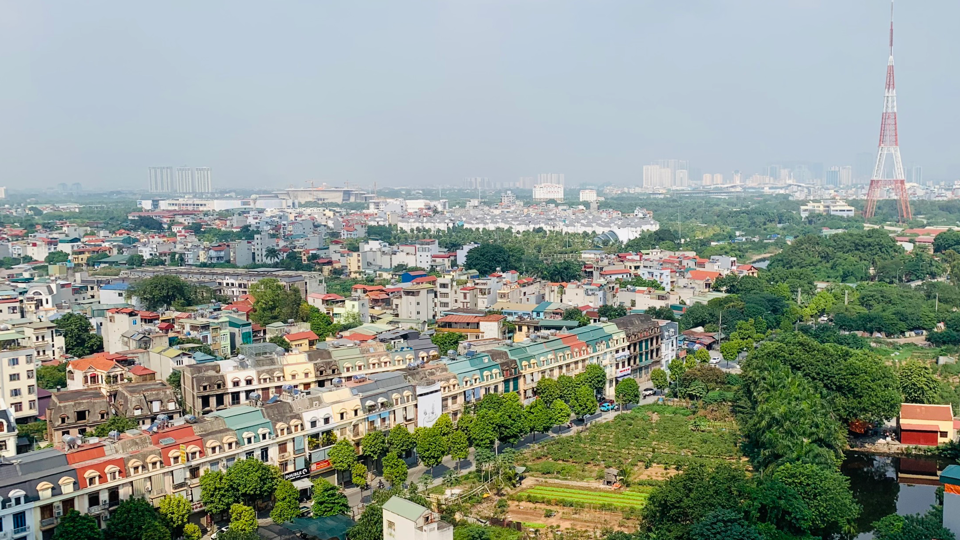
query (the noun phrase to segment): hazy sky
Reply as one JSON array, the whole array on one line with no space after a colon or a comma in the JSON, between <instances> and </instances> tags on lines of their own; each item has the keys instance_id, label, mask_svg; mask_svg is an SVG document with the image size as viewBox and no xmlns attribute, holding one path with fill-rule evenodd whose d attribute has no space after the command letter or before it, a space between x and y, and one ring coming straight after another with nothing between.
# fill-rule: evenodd
<instances>
[{"instance_id":1,"label":"hazy sky","mask_svg":"<svg viewBox=\"0 0 960 540\"><path fill-rule=\"evenodd\" d=\"M472 175L506 181L543 172L564 172L568 183L639 182L642 165L659 158L682 157L706 172L751 171L776 160L809 160L831 165L853 164L857 152L874 151L878 138L887 50L888 3L883 0L517 0L164 1L160 2L0 0L0 185L44 187L61 182L82 182L86 188L145 188L148 165L212 166L215 187L285 187L313 180L364 185L453 185ZM960 32L960 3L955 0L898 0L896 48L901 145L905 165L923 164L925 178L960 178Z\"/></svg>"}]
</instances>

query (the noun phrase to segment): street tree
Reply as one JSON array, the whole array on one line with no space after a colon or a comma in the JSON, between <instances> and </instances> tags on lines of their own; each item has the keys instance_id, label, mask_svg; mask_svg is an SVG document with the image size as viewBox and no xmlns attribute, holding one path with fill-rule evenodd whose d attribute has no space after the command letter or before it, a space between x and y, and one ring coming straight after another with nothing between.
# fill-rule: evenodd
<instances>
[{"instance_id":1,"label":"street tree","mask_svg":"<svg viewBox=\"0 0 960 540\"><path fill-rule=\"evenodd\" d=\"M603 367L598 364L589 364L584 371L577 375L574 380L579 383L584 384L591 388L595 395L603 395L607 382L607 377L606 372Z\"/></svg>"},{"instance_id":2,"label":"street tree","mask_svg":"<svg viewBox=\"0 0 960 540\"><path fill-rule=\"evenodd\" d=\"M362 490L367 486L367 479L368 469L363 463L355 463L351 470L351 479L353 484Z\"/></svg>"},{"instance_id":3,"label":"street tree","mask_svg":"<svg viewBox=\"0 0 960 540\"><path fill-rule=\"evenodd\" d=\"M185 526L192 511L191 504L183 495L166 495L160 502L158 509L163 525L170 530L172 534L179 537L182 533Z\"/></svg>"},{"instance_id":4,"label":"street tree","mask_svg":"<svg viewBox=\"0 0 960 540\"><path fill-rule=\"evenodd\" d=\"M503 396L502 403L497 416L497 438L500 442L513 445L529 432L526 422L526 417L524 409L518 394L514 392L510 392Z\"/></svg>"},{"instance_id":5,"label":"street tree","mask_svg":"<svg viewBox=\"0 0 960 540\"><path fill-rule=\"evenodd\" d=\"M439 416L432 427L440 433L442 437L446 438L450 436L455 429L455 427L448 413L444 413Z\"/></svg>"},{"instance_id":6,"label":"street tree","mask_svg":"<svg viewBox=\"0 0 960 540\"><path fill-rule=\"evenodd\" d=\"M201 529L197 524L191 523L187 523L183 528L183 536L184 540L201 540L203 535Z\"/></svg>"},{"instance_id":7,"label":"street tree","mask_svg":"<svg viewBox=\"0 0 960 540\"><path fill-rule=\"evenodd\" d=\"M207 512L214 515L223 513L229 510L232 505L240 500L239 494L234 490L224 473L219 471L209 471L200 477L201 496L204 507Z\"/></svg>"},{"instance_id":8,"label":"street tree","mask_svg":"<svg viewBox=\"0 0 960 540\"><path fill-rule=\"evenodd\" d=\"M638 404L641 398L639 386L636 380L630 377L627 377L618 382L615 388L615 397L618 404L622 407L626 404Z\"/></svg>"},{"instance_id":9,"label":"street tree","mask_svg":"<svg viewBox=\"0 0 960 540\"><path fill-rule=\"evenodd\" d=\"M570 422L572 412L569 406L561 399L556 399L550 407L553 418L554 425L559 426L563 426Z\"/></svg>"},{"instance_id":10,"label":"street tree","mask_svg":"<svg viewBox=\"0 0 960 540\"><path fill-rule=\"evenodd\" d=\"M165 274L151 277L135 283L126 290L125 295L127 299L135 298L147 309L151 311L159 311L176 306L183 307L193 305L195 298L195 291L192 285L178 276Z\"/></svg>"},{"instance_id":11,"label":"street tree","mask_svg":"<svg viewBox=\"0 0 960 540\"><path fill-rule=\"evenodd\" d=\"M559 385L556 379L548 377L542 377L537 381L536 388L536 395L546 403L552 404L555 400L560 398L560 392Z\"/></svg>"},{"instance_id":12,"label":"street tree","mask_svg":"<svg viewBox=\"0 0 960 540\"><path fill-rule=\"evenodd\" d=\"M313 502L312 509L314 517L324 517L343 514L348 514L350 507L347 498L338 487L321 477L317 477L313 483Z\"/></svg>"},{"instance_id":13,"label":"street tree","mask_svg":"<svg viewBox=\"0 0 960 540\"><path fill-rule=\"evenodd\" d=\"M106 540L141 540L146 526L151 523L158 522L160 517L155 508L144 499L135 497L121 502L117 508L112 512L105 531Z\"/></svg>"},{"instance_id":14,"label":"street tree","mask_svg":"<svg viewBox=\"0 0 960 540\"><path fill-rule=\"evenodd\" d=\"M669 383L667 373L662 368L656 368L651 371L651 381L654 387L655 388L662 391L668 387Z\"/></svg>"},{"instance_id":15,"label":"street tree","mask_svg":"<svg viewBox=\"0 0 960 540\"><path fill-rule=\"evenodd\" d=\"M475 448L492 449L497 439L497 430L498 424L497 413L490 410L479 411L470 427L469 437Z\"/></svg>"},{"instance_id":16,"label":"street tree","mask_svg":"<svg viewBox=\"0 0 960 540\"><path fill-rule=\"evenodd\" d=\"M79 513L76 509L72 509L60 519L53 534L53 540L103 540L104 536L95 518L91 515Z\"/></svg>"},{"instance_id":17,"label":"street tree","mask_svg":"<svg viewBox=\"0 0 960 540\"><path fill-rule=\"evenodd\" d=\"M526 408L525 421L530 430L534 435L535 442L537 433L547 433L554 425L554 417L549 407L538 397Z\"/></svg>"},{"instance_id":18,"label":"street tree","mask_svg":"<svg viewBox=\"0 0 960 540\"><path fill-rule=\"evenodd\" d=\"M299 500L299 492L293 484L293 483L287 480L281 480L278 484L275 494L275 503L270 515L271 519L278 524L282 524L291 521L300 515Z\"/></svg>"},{"instance_id":19,"label":"street tree","mask_svg":"<svg viewBox=\"0 0 960 540\"><path fill-rule=\"evenodd\" d=\"M244 502L251 504L268 499L272 496L281 477L278 467L266 464L254 458L240 459L227 469L226 480L230 486Z\"/></svg>"},{"instance_id":20,"label":"street tree","mask_svg":"<svg viewBox=\"0 0 960 540\"><path fill-rule=\"evenodd\" d=\"M237 503L231 506L230 511L230 520L229 529L241 533L255 532L258 528L258 522L255 511L252 507Z\"/></svg>"},{"instance_id":21,"label":"street tree","mask_svg":"<svg viewBox=\"0 0 960 540\"><path fill-rule=\"evenodd\" d=\"M390 431L386 442L388 451L396 453L399 456L403 456L415 448L416 442L407 427L400 425L395 425Z\"/></svg>"},{"instance_id":22,"label":"street tree","mask_svg":"<svg viewBox=\"0 0 960 540\"><path fill-rule=\"evenodd\" d=\"M340 473L345 473L352 470L353 466L357 462L357 457L353 443L346 439L341 439L331 448L328 454L328 458L331 462L331 466Z\"/></svg>"},{"instance_id":23,"label":"street tree","mask_svg":"<svg viewBox=\"0 0 960 540\"><path fill-rule=\"evenodd\" d=\"M384 479L392 485L398 485L403 483L407 480L408 472L408 468L405 462L394 452L390 452L384 457L382 466Z\"/></svg>"},{"instance_id":24,"label":"street tree","mask_svg":"<svg viewBox=\"0 0 960 540\"><path fill-rule=\"evenodd\" d=\"M172 538L170 530L158 521L151 521L144 528L141 535L140 540L172 540Z\"/></svg>"},{"instance_id":25,"label":"street tree","mask_svg":"<svg viewBox=\"0 0 960 540\"><path fill-rule=\"evenodd\" d=\"M571 377L567 375L561 375L557 377L557 381L560 397L566 404L571 404L574 398L577 387L575 380Z\"/></svg>"},{"instance_id":26,"label":"street tree","mask_svg":"<svg viewBox=\"0 0 960 540\"><path fill-rule=\"evenodd\" d=\"M435 466L440 464L443 458L447 453L447 446L446 441L440 432L434 428L424 428L421 432L417 440L417 454L422 464L432 470Z\"/></svg>"},{"instance_id":27,"label":"street tree","mask_svg":"<svg viewBox=\"0 0 960 540\"><path fill-rule=\"evenodd\" d=\"M694 354L694 359L695 357L697 363L701 365L709 364L710 359L710 355L708 350L704 348L698 348Z\"/></svg>"},{"instance_id":28,"label":"street tree","mask_svg":"<svg viewBox=\"0 0 960 540\"><path fill-rule=\"evenodd\" d=\"M468 457L470 448L468 436L465 432L457 430L451 433L447 440L448 444L448 452L451 457L456 463L457 470L459 473L460 462Z\"/></svg>"},{"instance_id":29,"label":"street tree","mask_svg":"<svg viewBox=\"0 0 960 540\"><path fill-rule=\"evenodd\" d=\"M361 448L364 456L371 460L371 464L375 465L387 452L387 439L383 431L375 430L367 433L361 440Z\"/></svg>"},{"instance_id":30,"label":"street tree","mask_svg":"<svg viewBox=\"0 0 960 540\"><path fill-rule=\"evenodd\" d=\"M586 386L584 386L577 389L573 404L573 411L576 417L582 420L587 416L596 413L598 405L595 395L592 389Z\"/></svg>"}]
</instances>

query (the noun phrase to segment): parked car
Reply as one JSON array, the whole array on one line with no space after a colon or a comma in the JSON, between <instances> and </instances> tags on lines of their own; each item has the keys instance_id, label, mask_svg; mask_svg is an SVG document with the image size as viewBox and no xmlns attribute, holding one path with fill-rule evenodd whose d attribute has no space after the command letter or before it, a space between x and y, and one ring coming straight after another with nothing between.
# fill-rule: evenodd
<instances>
[{"instance_id":1,"label":"parked car","mask_svg":"<svg viewBox=\"0 0 960 540\"><path fill-rule=\"evenodd\" d=\"M211 538L215 540L219 537L223 535L226 531L228 531L229 526L225 526L216 530L211 536Z\"/></svg>"},{"instance_id":2,"label":"parked car","mask_svg":"<svg viewBox=\"0 0 960 540\"><path fill-rule=\"evenodd\" d=\"M722 360L722 357L711 357L709 364L715 366L720 364Z\"/></svg>"},{"instance_id":3,"label":"parked car","mask_svg":"<svg viewBox=\"0 0 960 540\"><path fill-rule=\"evenodd\" d=\"M604 402L600 407L601 412L606 412L614 410L617 407L612 403L608 402Z\"/></svg>"},{"instance_id":4,"label":"parked car","mask_svg":"<svg viewBox=\"0 0 960 540\"><path fill-rule=\"evenodd\" d=\"M647 397L652 396L656 394L656 390L653 388L646 388L642 390L642 397Z\"/></svg>"}]
</instances>

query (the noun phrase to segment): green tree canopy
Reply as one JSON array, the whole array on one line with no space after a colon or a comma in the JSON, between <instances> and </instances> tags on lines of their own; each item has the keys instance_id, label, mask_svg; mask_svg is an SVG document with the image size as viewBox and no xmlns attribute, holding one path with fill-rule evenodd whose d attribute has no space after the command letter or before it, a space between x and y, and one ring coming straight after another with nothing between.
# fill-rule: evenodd
<instances>
[{"instance_id":1,"label":"green tree canopy","mask_svg":"<svg viewBox=\"0 0 960 540\"><path fill-rule=\"evenodd\" d=\"M166 495L160 502L158 510L164 526L177 536L181 535L190 515L192 511L190 502L183 495Z\"/></svg>"},{"instance_id":2,"label":"green tree canopy","mask_svg":"<svg viewBox=\"0 0 960 540\"><path fill-rule=\"evenodd\" d=\"M251 321L255 322L264 326L274 322L284 322L288 320L297 318L302 301L299 288L291 287L288 291L279 280L272 278L266 278L258 281L250 286L250 293L254 298L254 310L250 315Z\"/></svg>"},{"instance_id":3,"label":"green tree canopy","mask_svg":"<svg viewBox=\"0 0 960 540\"><path fill-rule=\"evenodd\" d=\"M375 430L367 433L361 440L361 447L363 455L375 462L387 453L387 446L386 437L383 431Z\"/></svg>"},{"instance_id":4,"label":"green tree canopy","mask_svg":"<svg viewBox=\"0 0 960 540\"><path fill-rule=\"evenodd\" d=\"M651 371L651 382L656 389L661 390L667 388L669 383L667 374L662 368L656 368Z\"/></svg>"},{"instance_id":5,"label":"green tree canopy","mask_svg":"<svg viewBox=\"0 0 960 540\"><path fill-rule=\"evenodd\" d=\"M92 332L92 326L87 318L81 314L67 313L54 322L64 338L65 351L69 354L78 358L91 355L103 351L103 339Z\"/></svg>"},{"instance_id":6,"label":"green tree canopy","mask_svg":"<svg viewBox=\"0 0 960 540\"><path fill-rule=\"evenodd\" d=\"M584 386L577 389L572 406L573 411L577 418L582 419L587 416L596 413L598 405L594 392L590 387Z\"/></svg>"},{"instance_id":7,"label":"green tree canopy","mask_svg":"<svg viewBox=\"0 0 960 540\"><path fill-rule=\"evenodd\" d=\"M313 483L313 502L312 509L314 517L323 517L349 513L350 507L346 497L339 488L322 477L317 477Z\"/></svg>"},{"instance_id":8,"label":"green tree canopy","mask_svg":"<svg viewBox=\"0 0 960 540\"><path fill-rule=\"evenodd\" d=\"M474 247L467 253L464 266L467 268L476 270L481 276L485 276L500 270L500 271L515 270L511 262L511 256L507 249L503 246L491 243L484 243Z\"/></svg>"},{"instance_id":9,"label":"green tree canopy","mask_svg":"<svg viewBox=\"0 0 960 540\"><path fill-rule=\"evenodd\" d=\"M53 540L103 540L104 536L95 518L91 515L79 513L76 509L72 509L65 515L60 520L53 534Z\"/></svg>"},{"instance_id":10,"label":"green tree canopy","mask_svg":"<svg viewBox=\"0 0 960 540\"><path fill-rule=\"evenodd\" d=\"M293 483L287 480L281 480L278 484L275 493L275 503L270 515L271 519L278 524L282 524L291 521L300 515L299 500L299 492L293 484Z\"/></svg>"},{"instance_id":11,"label":"green tree canopy","mask_svg":"<svg viewBox=\"0 0 960 540\"><path fill-rule=\"evenodd\" d=\"M252 507L237 503L232 505L230 509L230 530L241 533L248 533L258 530L258 523L255 510Z\"/></svg>"},{"instance_id":12,"label":"green tree canopy","mask_svg":"<svg viewBox=\"0 0 960 540\"><path fill-rule=\"evenodd\" d=\"M522 403L518 394L514 392L511 392L503 395L501 405L496 415L497 421L497 438L500 442L513 445L530 431L526 423L527 419L525 413Z\"/></svg>"},{"instance_id":13,"label":"green tree canopy","mask_svg":"<svg viewBox=\"0 0 960 540\"><path fill-rule=\"evenodd\" d=\"M447 451L447 443L440 431L434 428L421 428L419 437L417 439L417 454L422 464L430 469L440 464Z\"/></svg>"},{"instance_id":14,"label":"green tree canopy","mask_svg":"<svg viewBox=\"0 0 960 540\"><path fill-rule=\"evenodd\" d=\"M457 351L459 343L465 339L465 335L454 332L449 332L439 331L431 337L431 342L437 346L438 350L441 355L446 355L449 350Z\"/></svg>"},{"instance_id":15,"label":"green tree canopy","mask_svg":"<svg viewBox=\"0 0 960 540\"><path fill-rule=\"evenodd\" d=\"M556 400L560 398L560 394L559 385L556 379L548 377L542 377L537 381L536 388L536 395L545 403L551 404Z\"/></svg>"},{"instance_id":16,"label":"green tree canopy","mask_svg":"<svg viewBox=\"0 0 960 540\"><path fill-rule=\"evenodd\" d=\"M99 437L107 437L111 431L117 431L121 433L133 429L139 429L139 425L137 421L123 416L113 416L106 422L97 426L94 430L94 436Z\"/></svg>"},{"instance_id":17,"label":"green tree canopy","mask_svg":"<svg viewBox=\"0 0 960 540\"><path fill-rule=\"evenodd\" d=\"M498 419L497 413L491 410L480 410L477 414L473 422L470 426L469 437L475 448L492 449L497 439Z\"/></svg>"},{"instance_id":18,"label":"green tree canopy","mask_svg":"<svg viewBox=\"0 0 960 540\"><path fill-rule=\"evenodd\" d=\"M68 253L61 251L52 251L45 257L44 261L48 264L55 264L64 263L68 261L70 257Z\"/></svg>"},{"instance_id":19,"label":"green tree canopy","mask_svg":"<svg viewBox=\"0 0 960 540\"><path fill-rule=\"evenodd\" d=\"M384 536L383 529L383 513L382 506L378 504L371 504L366 507L360 517L356 524L347 531L347 540L383 540Z\"/></svg>"},{"instance_id":20,"label":"green tree canopy","mask_svg":"<svg viewBox=\"0 0 960 540\"><path fill-rule=\"evenodd\" d=\"M630 377L627 377L618 382L615 388L615 394L616 400L621 406L625 404L638 404L641 399L639 385L636 380Z\"/></svg>"},{"instance_id":21,"label":"green tree canopy","mask_svg":"<svg viewBox=\"0 0 960 540\"><path fill-rule=\"evenodd\" d=\"M341 439L330 449L328 456L332 467L339 472L343 472L350 471L357 460L356 452L353 443L346 439Z\"/></svg>"},{"instance_id":22,"label":"green tree canopy","mask_svg":"<svg viewBox=\"0 0 960 540\"><path fill-rule=\"evenodd\" d=\"M564 401L557 399L551 404L551 411L553 418L554 425L559 426L567 424L570 420L572 414L573 414L569 406Z\"/></svg>"},{"instance_id":23,"label":"green tree canopy","mask_svg":"<svg viewBox=\"0 0 960 540\"><path fill-rule=\"evenodd\" d=\"M386 441L388 450L395 453L399 456L402 456L415 448L416 442L407 427L402 425L396 425L391 429Z\"/></svg>"},{"instance_id":24,"label":"green tree canopy","mask_svg":"<svg viewBox=\"0 0 960 540\"><path fill-rule=\"evenodd\" d=\"M136 298L147 310L156 311L168 308L184 307L212 300L212 292L203 290L174 275L157 275L137 282L127 289L125 295L127 299Z\"/></svg>"},{"instance_id":25,"label":"green tree canopy","mask_svg":"<svg viewBox=\"0 0 960 540\"><path fill-rule=\"evenodd\" d=\"M550 431L554 425L554 416L550 408L546 405L544 401L538 397L526 408L526 416L525 421L531 432L533 432L535 439L536 433L546 433Z\"/></svg>"},{"instance_id":26,"label":"green tree canopy","mask_svg":"<svg viewBox=\"0 0 960 540\"><path fill-rule=\"evenodd\" d=\"M394 452L390 452L384 457L382 466L384 479L391 484L401 484L407 480L408 468L405 462Z\"/></svg>"},{"instance_id":27,"label":"green tree canopy","mask_svg":"<svg viewBox=\"0 0 960 540\"><path fill-rule=\"evenodd\" d=\"M141 540L144 535L144 531L147 525L158 522L160 517L156 509L143 498L133 498L121 501L117 509L112 512L105 531L105 537L109 540Z\"/></svg>"},{"instance_id":28,"label":"green tree canopy","mask_svg":"<svg viewBox=\"0 0 960 540\"><path fill-rule=\"evenodd\" d=\"M243 501L251 504L268 499L273 495L281 476L278 468L264 463L254 458L240 459L227 469L226 479L230 487Z\"/></svg>"},{"instance_id":29,"label":"green tree canopy","mask_svg":"<svg viewBox=\"0 0 960 540\"><path fill-rule=\"evenodd\" d=\"M905 403L930 404L939 403L939 393L940 385L930 365L918 359L910 359L903 362L898 369L898 373L900 388Z\"/></svg>"},{"instance_id":30,"label":"green tree canopy","mask_svg":"<svg viewBox=\"0 0 960 540\"><path fill-rule=\"evenodd\" d=\"M65 362L55 366L51 365L42 365L36 370L37 382L39 387L49 390L54 390L57 388L66 388L66 370L67 364Z\"/></svg>"}]
</instances>

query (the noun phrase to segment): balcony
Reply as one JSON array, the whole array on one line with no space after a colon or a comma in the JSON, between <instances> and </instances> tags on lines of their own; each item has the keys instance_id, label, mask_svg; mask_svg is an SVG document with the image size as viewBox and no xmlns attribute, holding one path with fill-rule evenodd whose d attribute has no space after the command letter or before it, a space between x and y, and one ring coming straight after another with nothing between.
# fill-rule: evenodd
<instances>
[{"instance_id":1,"label":"balcony","mask_svg":"<svg viewBox=\"0 0 960 540\"><path fill-rule=\"evenodd\" d=\"M17 527L13 529L13 535L15 536L27 533L31 530L29 525L26 525L21 527Z\"/></svg>"},{"instance_id":2,"label":"balcony","mask_svg":"<svg viewBox=\"0 0 960 540\"><path fill-rule=\"evenodd\" d=\"M290 452L282 452L284 453L279 453L278 457L279 461L284 461L288 460L291 456Z\"/></svg>"},{"instance_id":3,"label":"balcony","mask_svg":"<svg viewBox=\"0 0 960 540\"><path fill-rule=\"evenodd\" d=\"M59 518L57 517L49 517L51 518L41 519L40 524L41 529L45 529L53 527L58 524Z\"/></svg>"},{"instance_id":4,"label":"balcony","mask_svg":"<svg viewBox=\"0 0 960 540\"><path fill-rule=\"evenodd\" d=\"M88 509L87 513L91 514L95 514L100 513L105 511L106 509L105 505L95 505L97 506L92 506L88 507Z\"/></svg>"}]
</instances>

